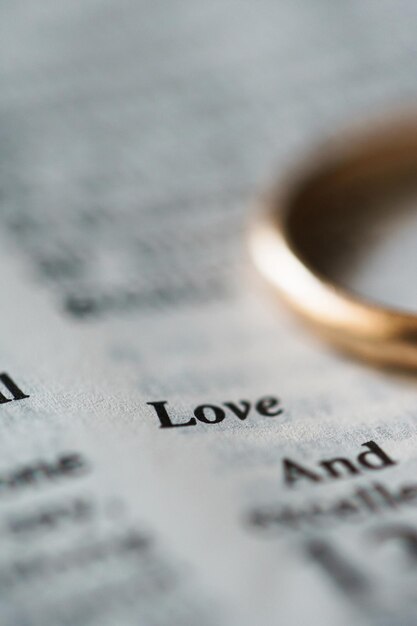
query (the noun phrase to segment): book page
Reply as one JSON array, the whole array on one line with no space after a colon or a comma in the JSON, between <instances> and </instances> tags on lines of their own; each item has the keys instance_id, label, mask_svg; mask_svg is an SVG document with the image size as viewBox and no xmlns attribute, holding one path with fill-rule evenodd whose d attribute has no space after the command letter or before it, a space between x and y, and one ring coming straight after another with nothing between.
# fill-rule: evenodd
<instances>
[{"instance_id":1,"label":"book page","mask_svg":"<svg viewBox=\"0 0 417 626\"><path fill-rule=\"evenodd\" d=\"M0 193L0 289L2 293L0 387L0 524L3 540L0 547L1 624L92 626L329 624L414 624L417 613L416 379L368 368L323 345L262 289L248 256L244 231L260 192L317 142L333 137L349 122L412 103L417 91L415 68L417 8L413 1L296 2L216 0L84 1L23 0L0 7Z\"/></svg>"}]
</instances>

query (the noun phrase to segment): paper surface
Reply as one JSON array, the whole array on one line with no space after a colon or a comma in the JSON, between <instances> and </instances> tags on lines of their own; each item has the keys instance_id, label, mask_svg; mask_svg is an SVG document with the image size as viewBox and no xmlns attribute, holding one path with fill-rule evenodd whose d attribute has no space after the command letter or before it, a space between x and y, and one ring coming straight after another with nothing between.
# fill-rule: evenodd
<instances>
[{"instance_id":1,"label":"paper surface","mask_svg":"<svg viewBox=\"0 0 417 626\"><path fill-rule=\"evenodd\" d=\"M417 93L415 70L417 7L413 1L308 2L172 0L168 2L23 0L0 7L0 217L1 365L0 429L2 442L0 462L0 577L2 625L125 625L364 624L415 624L417 612L417 486L417 380L380 373L337 355L316 340L260 289L247 256L243 230L257 192L316 141L332 136L349 121L410 103Z\"/></svg>"}]
</instances>

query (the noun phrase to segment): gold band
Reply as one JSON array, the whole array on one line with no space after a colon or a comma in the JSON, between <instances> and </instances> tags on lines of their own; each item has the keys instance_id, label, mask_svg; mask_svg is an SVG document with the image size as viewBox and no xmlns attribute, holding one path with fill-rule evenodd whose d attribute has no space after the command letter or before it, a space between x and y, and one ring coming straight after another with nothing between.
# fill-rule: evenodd
<instances>
[{"instance_id":1,"label":"gold band","mask_svg":"<svg viewBox=\"0 0 417 626\"><path fill-rule=\"evenodd\" d=\"M394 124L379 125L372 130L345 136L335 144L318 151L313 158L263 200L262 209L253 222L250 231L250 248L255 264L269 284L283 295L288 303L335 344L367 359L387 365L417 368L417 315L379 305L338 286L324 274L317 260L317 240L312 233L318 229L327 210L335 208L349 220L349 207L360 201L365 212L371 196L382 197L393 190L417 181L417 118L408 118Z\"/></svg>"}]
</instances>

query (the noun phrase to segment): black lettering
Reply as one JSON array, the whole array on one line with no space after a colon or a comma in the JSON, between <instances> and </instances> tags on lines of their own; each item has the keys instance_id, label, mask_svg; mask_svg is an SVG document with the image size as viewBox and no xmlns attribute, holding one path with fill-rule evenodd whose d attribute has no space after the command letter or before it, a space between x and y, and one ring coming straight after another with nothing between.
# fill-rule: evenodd
<instances>
[{"instance_id":1,"label":"black lettering","mask_svg":"<svg viewBox=\"0 0 417 626\"><path fill-rule=\"evenodd\" d=\"M314 559L329 576L331 580L350 596L358 594L362 595L365 591L369 590L369 582L365 575L355 567L355 565L342 555L330 544L324 541L313 539L307 545L307 550L312 559Z\"/></svg>"},{"instance_id":2,"label":"black lettering","mask_svg":"<svg viewBox=\"0 0 417 626\"><path fill-rule=\"evenodd\" d=\"M31 397L24 393L11 378L7 373L0 373L0 380L3 384L13 396L12 400L20 400L25 399ZM0 394L0 404L11 401L11 400L7 399L3 394Z\"/></svg>"},{"instance_id":3,"label":"black lettering","mask_svg":"<svg viewBox=\"0 0 417 626\"><path fill-rule=\"evenodd\" d=\"M377 529L374 533L375 539L379 542L383 542L395 540L405 548L408 554L415 563L417 560L417 533L414 527L403 524L397 524Z\"/></svg>"},{"instance_id":4,"label":"black lettering","mask_svg":"<svg viewBox=\"0 0 417 626\"><path fill-rule=\"evenodd\" d=\"M378 512L380 507L378 503L375 502L372 496L373 492L368 490L364 488L360 488L355 491L355 496L359 501L362 504L371 512Z\"/></svg>"},{"instance_id":5,"label":"black lettering","mask_svg":"<svg viewBox=\"0 0 417 626\"><path fill-rule=\"evenodd\" d=\"M368 442L361 445L369 448L369 450L358 455L358 462L363 466L369 469L374 470L378 470L388 466L391 466L396 464L373 440ZM375 465L375 459L378 462ZM371 461L375 458L374 462Z\"/></svg>"},{"instance_id":6,"label":"black lettering","mask_svg":"<svg viewBox=\"0 0 417 626\"><path fill-rule=\"evenodd\" d=\"M173 423L165 407L168 401L160 401L156 402L148 402L147 404L153 407L156 412L160 422L160 428L165 428L184 427L189 426L196 425L196 421L193 417L187 422L177 423Z\"/></svg>"},{"instance_id":7,"label":"black lettering","mask_svg":"<svg viewBox=\"0 0 417 626\"><path fill-rule=\"evenodd\" d=\"M395 508L398 506L398 502L394 494L390 492L390 490L385 486L379 483L374 483L373 487L375 492L377 492L381 497L383 501L387 506L391 508Z\"/></svg>"},{"instance_id":8,"label":"black lettering","mask_svg":"<svg viewBox=\"0 0 417 626\"><path fill-rule=\"evenodd\" d=\"M81 472L87 471L87 465L85 461L80 454L75 453L73 454L67 454L59 458L58 464L59 466L59 473L66 474L75 474Z\"/></svg>"},{"instance_id":9,"label":"black lettering","mask_svg":"<svg viewBox=\"0 0 417 626\"><path fill-rule=\"evenodd\" d=\"M291 485L300 478L306 478L311 481L316 482L321 482L322 478L318 474L307 469L301 465L294 462L288 459L283 459L284 479L287 485Z\"/></svg>"},{"instance_id":10,"label":"black lettering","mask_svg":"<svg viewBox=\"0 0 417 626\"><path fill-rule=\"evenodd\" d=\"M272 397L264 397L259 400L256 405L256 409L259 414L265 416L277 416L283 413L283 409L280 406L280 400L276 398Z\"/></svg>"},{"instance_id":11,"label":"black lettering","mask_svg":"<svg viewBox=\"0 0 417 626\"><path fill-rule=\"evenodd\" d=\"M36 483L44 477L47 473L47 468L46 464L37 464L30 467L26 467L18 470L13 474L10 477L8 481L8 487L19 487L23 485L31 485Z\"/></svg>"},{"instance_id":12,"label":"black lettering","mask_svg":"<svg viewBox=\"0 0 417 626\"><path fill-rule=\"evenodd\" d=\"M251 405L247 400L241 400L240 403L243 408L240 408L237 404L229 402L225 402L224 405L228 408L242 421L246 419L250 411Z\"/></svg>"},{"instance_id":13,"label":"black lettering","mask_svg":"<svg viewBox=\"0 0 417 626\"><path fill-rule=\"evenodd\" d=\"M357 515L359 511L357 506L354 503L347 499L337 501L334 507L329 510L336 515L344 518L348 517L352 515Z\"/></svg>"},{"instance_id":14,"label":"black lettering","mask_svg":"<svg viewBox=\"0 0 417 626\"><path fill-rule=\"evenodd\" d=\"M196 418L200 421L208 424L212 424L221 422L225 417L225 412L219 407L215 405L200 405L194 410L194 414ZM205 413L206 409L214 413L214 419L208 419Z\"/></svg>"},{"instance_id":15,"label":"black lettering","mask_svg":"<svg viewBox=\"0 0 417 626\"><path fill-rule=\"evenodd\" d=\"M407 502L415 500L417 497L417 485L405 485L401 490L398 495L399 502Z\"/></svg>"},{"instance_id":16,"label":"black lettering","mask_svg":"<svg viewBox=\"0 0 417 626\"><path fill-rule=\"evenodd\" d=\"M0 392L0 404L4 404L7 403L12 402L12 399L10 398L5 397L3 393Z\"/></svg>"},{"instance_id":17,"label":"black lettering","mask_svg":"<svg viewBox=\"0 0 417 626\"><path fill-rule=\"evenodd\" d=\"M335 478L340 478L341 474L340 469L335 466L342 466L346 468L350 474L359 474L360 472L348 459L342 458L336 458L326 461L322 461L320 464L328 473L331 476Z\"/></svg>"}]
</instances>

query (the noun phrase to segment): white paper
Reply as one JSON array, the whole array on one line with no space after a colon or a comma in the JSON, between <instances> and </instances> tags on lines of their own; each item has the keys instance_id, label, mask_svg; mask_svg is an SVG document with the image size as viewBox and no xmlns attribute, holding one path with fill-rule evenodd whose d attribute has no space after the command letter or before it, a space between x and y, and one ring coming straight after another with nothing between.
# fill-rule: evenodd
<instances>
[{"instance_id":1,"label":"white paper","mask_svg":"<svg viewBox=\"0 0 417 626\"><path fill-rule=\"evenodd\" d=\"M30 2L23 0L0 7L0 191L1 368L29 398L0 404L0 526L3 538L0 549L1 625L154 625L413 624L417 615L415 540L417 521L412 488L415 481L417 428L415 379L379 372L335 354L308 333L260 287L245 250L245 224L259 189L319 139L333 136L352 120L411 102L417 91L415 69L417 6L411 1L306 2L195 0ZM292 486L285 483L284 458L319 476L320 481L301 476ZM197 422L181 428L161 428L153 402L163 401L173 423ZM255 405L265 397L279 400L283 413L263 416ZM357 460L373 441L393 463L377 455L367 457L373 469ZM333 478L321 463L341 457L346 460ZM197 414L211 420L225 412L222 421L208 425L193 415L204 404ZM251 408L243 421L225 402L243 410ZM10 400L10 388L0 390Z\"/></svg>"}]
</instances>

